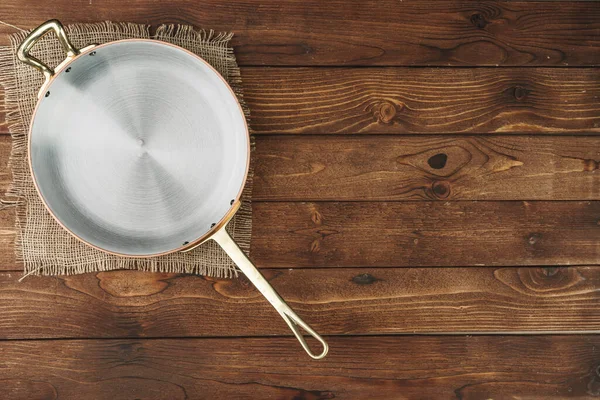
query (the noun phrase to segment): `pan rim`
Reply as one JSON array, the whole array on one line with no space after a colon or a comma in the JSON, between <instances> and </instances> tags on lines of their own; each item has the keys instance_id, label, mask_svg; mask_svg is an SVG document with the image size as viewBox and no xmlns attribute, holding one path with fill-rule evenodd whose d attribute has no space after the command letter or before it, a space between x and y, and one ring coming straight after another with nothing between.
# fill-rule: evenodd
<instances>
[{"instance_id":1,"label":"pan rim","mask_svg":"<svg viewBox=\"0 0 600 400\"><path fill-rule=\"evenodd\" d=\"M190 51L177 45L159 40L134 38L135 39L123 39L88 47L76 56L66 62L59 65L48 82L42 86L40 93L48 90L60 75L60 73L81 57L101 48L123 43L144 42L167 46L185 52L207 67L223 82L235 101L243 121L244 130L247 138L246 161L245 170L239 191L225 215L212 227L204 234L184 245L162 252L146 254L130 254L105 249L86 240L77 235L62 222L51 209L41 191L35 175L31 158L32 151L32 133L35 120L41 101L41 97L37 100L28 129L27 148L28 164L31 177L37 193L45 208L57 223L67 232L82 243L102 252L126 258L152 258L193 249L195 247L208 240L219 230L223 228L233 217L241 205L241 195L247 183L250 163L251 149L250 136L247 119L237 96L229 84L217 70L204 59Z\"/></svg>"}]
</instances>

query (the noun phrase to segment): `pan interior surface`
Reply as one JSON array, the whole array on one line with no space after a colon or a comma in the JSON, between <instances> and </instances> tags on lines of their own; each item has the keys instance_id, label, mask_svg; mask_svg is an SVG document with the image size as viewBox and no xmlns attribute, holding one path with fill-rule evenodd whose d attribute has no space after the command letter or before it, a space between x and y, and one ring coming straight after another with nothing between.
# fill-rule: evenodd
<instances>
[{"instance_id":1,"label":"pan interior surface","mask_svg":"<svg viewBox=\"0 0 600 400\"><path fill-rule=\"evenodd\" d=\"M78 57L56 76L38 105L30 131L30 158L32 173L41 196L54 217L66 228L82 240L105 251L132 256L153 255L170 252L202 237L227 214L244 185L247 171L249 139L244 116L231 89L215 71L200 59L177 47L150 40L113 42Z\"/></svg>"}]
</instances>

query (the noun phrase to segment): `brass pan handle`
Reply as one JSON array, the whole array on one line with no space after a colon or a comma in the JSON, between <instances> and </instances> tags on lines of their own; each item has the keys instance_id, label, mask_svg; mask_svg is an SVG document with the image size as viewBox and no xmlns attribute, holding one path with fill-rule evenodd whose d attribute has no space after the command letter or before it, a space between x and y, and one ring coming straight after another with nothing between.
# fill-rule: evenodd
<instances>
[{"instance_id":1,"label":"brass pan handle","mask_svg":"<svg viewBox=\"0 0 600 400\"><path fill-rule=\"evenodd\" d=\"M72 44L69 40L61 23L55 19L47 21L31 32L24 40L19 47L17 54L19 60L41 71L45 78L47 83L56 72L35 57L29 54L32 48L39 39L51 31L54 31L59 41L67 56L65 61L73 58L80 53Z\"/></svg>"},{"instance_id":2,"label":"brass pan handle","mask_svg":"<svg viewBox=\"0 0 600 400\"><path fill-rule=\"evenodd\" d=\"M242 251L223 226L222 228L216 231L211 238L217 242L225 251L233 261L278 312L288 325L308 355L314 359L322 359L328 354L328 345L323 338L306 323L290 308L273 288L259 271ZM320 354L314 354L306 342L300 328L319 341L323 349Z\"/></svg>"}]
</instances>

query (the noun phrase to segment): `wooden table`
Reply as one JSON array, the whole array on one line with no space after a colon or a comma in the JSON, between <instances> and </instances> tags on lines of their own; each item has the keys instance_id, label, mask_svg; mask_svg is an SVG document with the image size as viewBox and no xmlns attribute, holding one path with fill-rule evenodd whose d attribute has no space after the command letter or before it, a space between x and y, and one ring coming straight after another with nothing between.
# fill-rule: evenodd
<instances>
[{"instance_id":1,"label":"wooden table","mask_svg":"<svg viewBox=\"0 0 600 400\"><path fill-rule=\"evenodd\" d=\"M600 147L600 3L581 1L393 1L293 0L287 1L219 0L53 1L1 0L0 20L28 29L53 16L65 23L111 20L151 24L182 23L237 33L233 40L257 137L252 256L281 295L332 344L330 354L324 361L310 361L270 305L243 278L230 281L193 276L122 271L55 278L32 277L18 284L21 268L13 256L14 227L12 211L0 213L0 397L10 399L520 399L592 398L600 395ZM4 166L9 153L8 127L0 124L0 155ZM12 28L0 24L0 44L7 44ZM1 169L1 184L7 187L11 172Z\"/></svg>"}]
</instances>

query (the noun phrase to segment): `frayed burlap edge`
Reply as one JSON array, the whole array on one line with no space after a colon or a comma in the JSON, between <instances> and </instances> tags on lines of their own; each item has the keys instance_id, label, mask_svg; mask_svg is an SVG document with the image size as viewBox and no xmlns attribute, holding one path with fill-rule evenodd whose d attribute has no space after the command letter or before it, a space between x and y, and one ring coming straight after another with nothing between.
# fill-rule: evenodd
<instances>
[{"instance_id":1,"label":"frayed burlap edge","mask_svg":"<svg viewBox=\"0 0 600 400\"><path fill-rule=\"evenodd\" d=\"M59 247L65 253L57 254L54 248L51 254L40 254L29 250L35 245L28 236L26 228L35 222L32 210L39 212L40 208L30 206L32 202L40 202L30 177L27 159L27 135L29 122L23 109L19 89L24 83L20 81L18 72L21 67L15 56L17 47L26 36L26 32L11 35L11 46L0 47L0 84L4 87L6 120L13 140L9 166L13 174L13 180L6 193L9 199L2 202L0 208L16 207L15 228L16 232L15 247L17 261L24 263L24 275L66 275L122 269L134 269L156 272L200 274L220 278L230 278L237 275L237 269L225 253L212 241L207 242L191 252L148 258L124 258L103 253L83 244L64 232L67 244ZM176 44L201 56L217 69L229 83L238 98L247 119L249 119L249 110L243 98L240 73L232 49L228 45L233 33L216 34L212 31L196 30L190 26L163 25L158 28L155 35L151 37L148 26L129 23L102 22L95 24L77 24L66 27L68 35L85 37L85 41L99 43L130 38L151 38ZM250 246L252 221L251 197L253 182L253 167L252 162L242 197L242 204L237 214L228 226L228 230L242 249L248 254ZM50 216L44 208L46 222ZM71 249L75 255L64 251ZM60 262L61 258L70 262ZM252 150L255 142L252 137ZM40 77L37 88L42 81ZM52 218L51 223L57 224Z\"/></svg>"}]
</instances>

